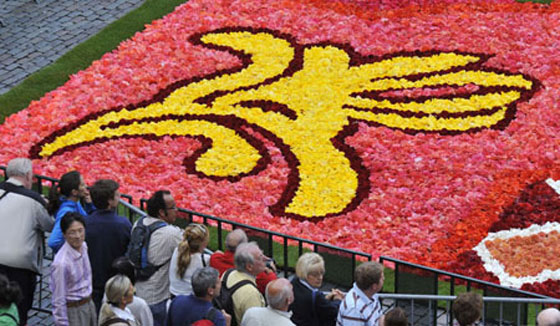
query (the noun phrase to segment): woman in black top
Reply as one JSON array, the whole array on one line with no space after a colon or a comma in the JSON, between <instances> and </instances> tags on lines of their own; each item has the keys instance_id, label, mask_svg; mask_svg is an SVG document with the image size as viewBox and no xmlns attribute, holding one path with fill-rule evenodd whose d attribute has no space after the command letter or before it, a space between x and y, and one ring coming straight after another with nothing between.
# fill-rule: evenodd
<instances>
[{"instance_id":1,"label":"woman in black top","mask_svg":"<svg viewBox=\"0 0 560 326\"><path fill-rule=\"evenodd\" d=\"M325 271L324 262L321 256L316 253L306 253L299 258L296 267L296 276L292 281L294 296L294 301L289 308L293 313L291 319L297 326L335 326L339 303L343 299L344 295L341 291L334 289L326 295L318 289L321 287Z\"/></svg>"}]
</instances>

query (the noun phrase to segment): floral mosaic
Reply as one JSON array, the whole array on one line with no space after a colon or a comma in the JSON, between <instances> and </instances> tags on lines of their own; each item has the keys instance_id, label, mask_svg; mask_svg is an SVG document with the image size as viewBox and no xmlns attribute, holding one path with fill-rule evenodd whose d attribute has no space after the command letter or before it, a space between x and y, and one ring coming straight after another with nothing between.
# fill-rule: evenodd
<instances>
[{"instance_id":1,"label":"floral mosaic","mask_svg":"<svg viewBox=\"0 0 560 326\"><path fill-rule=\"evenodd\" d=\"M229 1L192 0L151 25L84 70L72 76L67 83L6 120L0 128L3 162L15 156L32 156L40 173L57 176L73 168L81 169L87 181L108 177L119 180L123 191L139 199L162 187L172 190L180 206L262 227L379 255L387 255L543 293L557 285L542 263L518 265L504 257L521 257L528 251L541 250L543 262L560 239L555 228L557 194L544 179L560 179L557 112L560 108L559 5L520 4L513 1L357 1L265 0Z\"/></svg>"}]
</instances>

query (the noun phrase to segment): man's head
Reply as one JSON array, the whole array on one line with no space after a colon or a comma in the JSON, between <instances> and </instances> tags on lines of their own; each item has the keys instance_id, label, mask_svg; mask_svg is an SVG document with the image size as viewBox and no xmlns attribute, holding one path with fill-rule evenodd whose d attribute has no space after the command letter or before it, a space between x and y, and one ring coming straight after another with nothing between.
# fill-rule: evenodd
<instances>
[{"instance_id":1,"label":"man's head","mask_svg":"<svg viewBox=\"0 0 560 326\"><path fill-rule=\"evenodd\" d=\"M66 241L70 246L76 250L81 250L82 245L85 240L85 221L82 215L76 212L67 212L62 218L60 224L61 230Z\"/></svg>"},{"instance_id":2,"label":"man's head","mask_svg":"<svg viewBox=\"0 0 560 326\"><path fill-rule=\"evenodd\" d=\"M355 275L355 280L357 287L363 291L366 295L371 296L381 290L384 282L383 265L379 263L375 262L367 262L363 263L356 268Z\"/></svg>"},{"instance_id":3,"label":"man's head","mask_svg":"<svg viewBox=\"0 0 560 326\"><path fill-rule=\"evenodd\" d=\"M255 242L251 242L247 243L243 243L239 244L235 252L234 258L234 262L236 269L242 272L255 276L264 271L267 258Z\"/></svg>"},{"instance_id":4,"label":"man's head","mask_svg":"<svg viewBox=\"0 0 560 326\"><path fill-rule=\"evenodd\" d=\"M538 315L537 318L537 325L540 326L560 326L560 312L558 309L554 308L543 309Z\"/></svg>"},{"instance_id":5,"label":"man's head","mask_svg":"<svg viewBox=\"0 0 560 326\"><path fill-rule=\"evenodd\" d=\"M32 185L33 176L32 167L32 163L30 159L24 158L16 158L9 161L6 171L8 178L13 178L22 182L23 186L28 189L31 189Z\"/></svg>"},{"instance_id":6,"label":"man's head","mask_svg":"<svg viewBox=\"0 0 560 326\"><path fill-rule=\"evenodd\" d=\"M169 190L159 190L154 193L147 201L147 211L150 216L161 219L169 223L175 222L177 215L177 207L173 197Z\"/></svg>"},{"instance_id":7,"label":"man's head","mask_svg":"<svg viewBox=\"0 0 560 326\"><path fill-rule=\"evenodd\" d=\"M274 280L267 284L265 292L266 299L268 303L272 308L283 311L288 311L288 307L294 300L293 287L291 283L287 279L283 278L279 278Z\"/></svg>"},{"instance_id":8,"label":"man's head","mask_svg":"<svg viewBox=\"0 0 560 326\"><path fill-rule=\"evenodd\" d=\"M483 300L481 295L477 293L473 292L465 292L459 294L453 303L452 310L455 317L460 325L464 326L472 324L480 319L482 314L483 304Z\"/></svg>"},{"instance_id":9,"label":"man's head","mask_svg":"<svg viewBox=\"0 0 560 326\"><path fill-rule=\"evenodd\" d=\"M120 197L120 192L118 191L119 185L118 183L112 180L106 179L102 179L95 182L95 184L91 187L90 192L93 203L97 209L116 209L118 205Z\"/></svg>"},{"instance_id":10,"label":"man's head","mask_svg":"<svg viewBox=\"0 0 560 326\"><path fill-rule=\"evenodd\" d=\"M73 199L77 200L82 198L87 195L87 186L84 181L82 177L78 171L71 171L64 174L61 178L58 185L60 193L69 199Z\"/></svg>"},{"instance_id":11,"label":"man's head","mask_svg":"<svg viewBox=\"0 0 560 326\"><path fill-rule=\"evenodd\" d=\"M248 242L248 239L244 231L240 229L236 229L232 231L226 236L226 238L225 243L227 251L234 252L235 252L237 247L240 243L244 243Z\"/></svg>"},{"instance_id":12,"label":"man's head","mask_svg":"<svg viewBox=\"0 0 560 326\"><path fill-rule=\"evenodd\" d=\"M209 301L218 296L220 292L221 288L221 283L219 277L219 272L215 269L211 267L204 267L197 270L193 275L191 279L192 287L194 295L199 298Z\"/></svg>"}]
</instances>

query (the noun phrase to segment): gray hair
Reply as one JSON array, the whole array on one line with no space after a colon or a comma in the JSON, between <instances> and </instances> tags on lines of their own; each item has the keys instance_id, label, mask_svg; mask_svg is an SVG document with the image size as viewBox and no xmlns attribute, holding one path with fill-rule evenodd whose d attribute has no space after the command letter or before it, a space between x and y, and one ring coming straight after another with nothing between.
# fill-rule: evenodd
<instances>
[{"instance_id":1,"label":"gray hair","mask_svg":"<svg viewBox=\"0 0 560 326\"><path fill-rule=\"evenodd\" d=\"M297 277L303 280L307 280L309 274L318 273L325 273L324 261L322 257L318 254L313 252L308 252L299 257L296 266L296 273Z\"/></svg>"},{"instance_id":2,"label":"gray hair","mask_svg":"<svg viewBox=\"0 0 560 326\"><path fill-rule=\"evenodd\" d=\"M247 243L243 243L239 244L235 252L234 258L234 262L236 269L242 272L249 273L245 267L249 264L255 264L255 259L252 253L256 250L261 251L256 242L249 242Z\"/></svg>"},{"instance_id":3,"label":"gray hair","mask_svg":"<svg viewBox=\"0 0 560 326\"><path fill-rule=\"evenodd\" d=\"M236 229L232 231L226 236L225 242L226 248L228 251L235 252L236 249L239 244L248 242L248 240L247 236L243 230L241 229Z\"/></svg>"},{"instance_id":4,"label":"gray hair","mask_svg":"<svg viewBox=\"0 0 560 326\"><path fill-rule=\"evenodd\" d=\"M279 291L274 290L270 291L271 287L278 287L277 283L284 279L280 278L272 281L267 285L265 292L266 300L271 307L278 310L283 309L288 299L293 295L293 291L291 286L282 286ZM287 284L290 285L289 281Z\"/></svg>"},{"instance_id":5,"label":"gray hair","mask_svg":"<svg viewBox=\"0 0 560 326\"><path fill-rule=\"evenodd\" d=\"M32 161L26 158L16 158L9 161L6 171L7 175L8 178L13 177L18 177L16 176L24 177L28 175L28 174L32 172Z\"/></svg>"},{"instance_id":6,"label":"gray hair","mask_svg":"<svg viewBox=\"0 0 560 326\"><path fill-rule=\"evenodd\" d=\"M214 288L219 277L219 272L215 269L211 267L204 267L197 270L192 276L191 281L193 292L195 296L200 298L205 297L209 288Z\"/></svg>"}]
</instances>

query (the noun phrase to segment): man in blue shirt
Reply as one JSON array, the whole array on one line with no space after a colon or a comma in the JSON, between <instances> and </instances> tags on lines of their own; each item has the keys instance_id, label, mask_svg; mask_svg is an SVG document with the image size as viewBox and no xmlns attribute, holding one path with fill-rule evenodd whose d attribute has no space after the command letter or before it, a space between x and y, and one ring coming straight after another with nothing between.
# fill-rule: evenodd
<instances>
[{"instance_id":1,"label":"man in blue shirt","mask_svg":"<svg viewBox=\"0 0 560 326\"><path fill-rule=\"evenodd\" d=\"M213 307L212 300L219 295L221 288L221 283L218 271L211 267L205 267L197 270L192 277L192 283L193 293L187 296L181 295L174 298L169 308L165 325L170 326L189 325L197 321L204 319L211 320L216 326L230 326L231 320L231 316L224 311L220 311Z\"/></svg>"},{"instance_id":2,"label":"man in blue shirt","mask_svg":"<svg viewBox=\"0 0 560 326\"><path fill-rule=\"evenodd\" d=\"M119 187L118 183L112 180L101 179L97 181L90 189L91 197L96 210L86 218L86 242L88 246L88 253L92 267L93 285L93 299L98 312L100 307L103 296L105 283L111 275L111 266L114 260L119 257L125 255L130 239L131 230L132 226L129 220L124 217L117 215L116 210L120 197Z\"/></svg>"}]
</instances>

